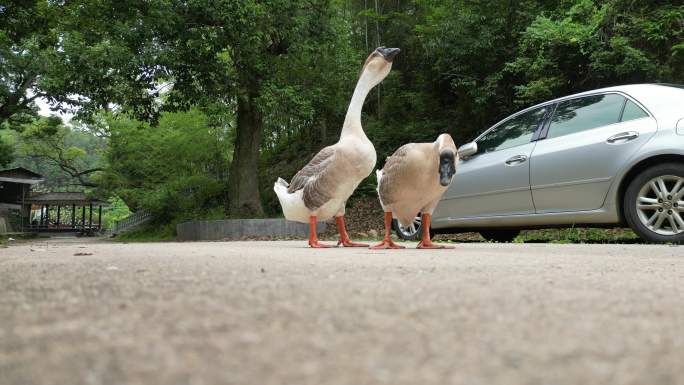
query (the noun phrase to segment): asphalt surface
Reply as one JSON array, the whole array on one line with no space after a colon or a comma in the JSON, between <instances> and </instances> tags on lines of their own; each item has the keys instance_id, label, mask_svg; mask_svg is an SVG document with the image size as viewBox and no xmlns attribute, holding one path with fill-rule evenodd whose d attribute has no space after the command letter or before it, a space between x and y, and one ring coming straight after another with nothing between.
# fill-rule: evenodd
<instances>
[{"instance_id":1,"label":"asphalt surface","mask_svg":"<svg viewBox=\"0 0 684 385\"><path fill-rule=\"evenodd\" d=\"M305 242L162 243L133 244L95 243L47 243L43 241L0 249L0 385L133 384L517 384L684 384L684 247L632 245L461 244L449 251L340 249L316 250L305 248Z\"/></svg>"}]
</instances>

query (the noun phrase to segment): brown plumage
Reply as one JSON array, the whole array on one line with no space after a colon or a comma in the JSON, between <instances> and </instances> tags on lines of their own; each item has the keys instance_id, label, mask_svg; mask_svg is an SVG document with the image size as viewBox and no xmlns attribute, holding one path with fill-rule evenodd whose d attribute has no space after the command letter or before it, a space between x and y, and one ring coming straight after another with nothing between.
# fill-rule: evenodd
<instances>
[{"instance_id":1,"label":"brown plumage","mask_svg":"<svg viewBox=\"0 0 684 385\"><path fill-rule=\"evenodd\" d=\"M399 176L411 174L410 169L413 164L410 159L411 151L415 149L418 144L414 143L409 143L396 150L391 156L386 159L386 162L382 170L383 172L383 178L394 179L398 179ZM391 183L387 182L379 184L378 190L381 201L386 205L391 205L397 201L400 190L400 183Z\"/></svg>"},{"instance_id":2,"label":"brown plumage","mask_svg":"<svg viewBox=\"0 0 684 385\"><path fill-rule=\"evenodd\" d=\"M398 221L405 225L411 223L416 214L421 213L432 214L439 200L447 188L453 173L446 179L446 186L441 184L445 176L440 174L441 161L451 153L454 173L458 157L456 147L450 135L442 134L434 143L409 143L399 148L392 156L388 157L383 169L378 172L378 191L380 200L385 212L391 212Z\"/></svg>"},{"instance_id":3,"label":"brown plumage","mask_svg":"<svg viewBox=\"0 0 684 385\"><path fill-rule=\"evenodd\" d=\"M303 199L306 207L311 210L315 210L329 201L331 197L332 187L336 177L334 174L335 167L329 167L334 163L336 151L334 147L330 146L324 148L305 166L294 176L288 190L289 193L293 193L299 190L303 189Z\"/></svg>"}]
</instances>

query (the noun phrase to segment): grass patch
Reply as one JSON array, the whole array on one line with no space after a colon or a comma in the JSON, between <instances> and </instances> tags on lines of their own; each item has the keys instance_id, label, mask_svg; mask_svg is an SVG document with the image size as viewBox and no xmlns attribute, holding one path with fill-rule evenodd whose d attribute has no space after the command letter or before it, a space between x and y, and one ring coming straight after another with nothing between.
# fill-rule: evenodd
<instances>
[{"instance_id":1,"label":"grass patch","mask_svg":"<svg viewBox=\"0 0 684 385\"><path fill-rule=\"evenodd\" d=\"M519 243L544 243L546 242L555 243L640 243L644 242L631 230L622 228L606 229L588 228L567 228L565 229L549 229L528 231L524 231L513 241Z\"/></svg>"},{"instance_id":2,"label":"grass patch","mask_svg":"<svg viewBox=\"0 0 684 385\"><path fill-rule=\"evenodd\" d=\"M145 224L118 235L114 239L115 241L128 242L154 242L175 241L176 239L175 224L164 224L160 225L150 224Z\"/></svg>"},{"instance_id":3,"label":"grass patch","mask_svg":"<svg viewBox=\"0 0 684 385\"><path fill-rule=\"evenodd\" d=\"M621 228L603 229L599 228L567 228L563 229L555 229L523 230L513 241L513 243L547 243L570 244L621 244L644 243L634 232L629 229ZM470 243L471 242L488 242L478 234L480 233L464 233L460 234L440 234L435 237L436 240Z\"/></svg>"}]
</instances>

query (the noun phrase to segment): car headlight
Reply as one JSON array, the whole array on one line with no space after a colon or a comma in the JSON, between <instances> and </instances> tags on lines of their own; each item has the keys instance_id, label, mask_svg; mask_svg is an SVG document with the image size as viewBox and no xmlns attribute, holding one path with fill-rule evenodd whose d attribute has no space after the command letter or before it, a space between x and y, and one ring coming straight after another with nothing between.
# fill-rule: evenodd
<instances>
[{"instance_id":1,"label":"car headlight","mask_svg":"<svg viewBox=\"0 0 684 385\"><path fill-rule=\"evenodd\" d=\"M677 122L676 129L676 131L678 135L684 135L684 117Z\"/></svg>"}]
</instances>

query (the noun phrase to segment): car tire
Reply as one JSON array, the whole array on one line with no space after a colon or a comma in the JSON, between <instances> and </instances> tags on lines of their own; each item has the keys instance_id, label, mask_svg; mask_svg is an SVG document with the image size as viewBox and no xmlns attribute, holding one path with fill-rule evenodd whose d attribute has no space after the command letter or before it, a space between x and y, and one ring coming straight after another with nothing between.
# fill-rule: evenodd
<instances>
[{"instance_id":1,"label":"car tire","mask_svg":"<svg viewBox=\"0 0 684 385\"><path fill-rule=\"evenodd\" d=\"M625 219L634 232L643 239L650 242L665 243L680 243L684 242L684 183L684 163L663 163L648 168L638 174L629 184L625 192L623 202L623 211Z\"/></svg>"},{"instance_id":2,"label":"car tire","mask_svg":"<svg viewBox=\"0 0 684 385\"><path fill-rule=\"evenodd\" d=\"M479 232L482 237L489 241L499 242L506 243L511 242L520 234L520 230L483 230Z\"/></svg>"},{"instance_id":3,"label":"car tire","mask_svg":"<svg viewBox=\"0 0 684 385\"><path fill-rule=\"evenodd\" d=\"M422 237L423 233L422 228L423 230L423 219L419 212L414 219L412 224L408 227L403 227L399 225L399 221L392 219L392 227L399 238L405 241L419 241Z\"/></svg>"},{"instance_id":4,"label":"car tire","mask_svg":"<svg viewBox=\"0 0 684 385\"><path fill-rule=\"evenodd\" d=\"M420 213L415 217L412 227L405 228L401 227L396 219L393 219L392 223L392 227L399 239L407 241L420 241L422 237L422 217ZM430 236L433 237L434 236L434 232L430 228Z\"/></svg>"}]
</instances>

